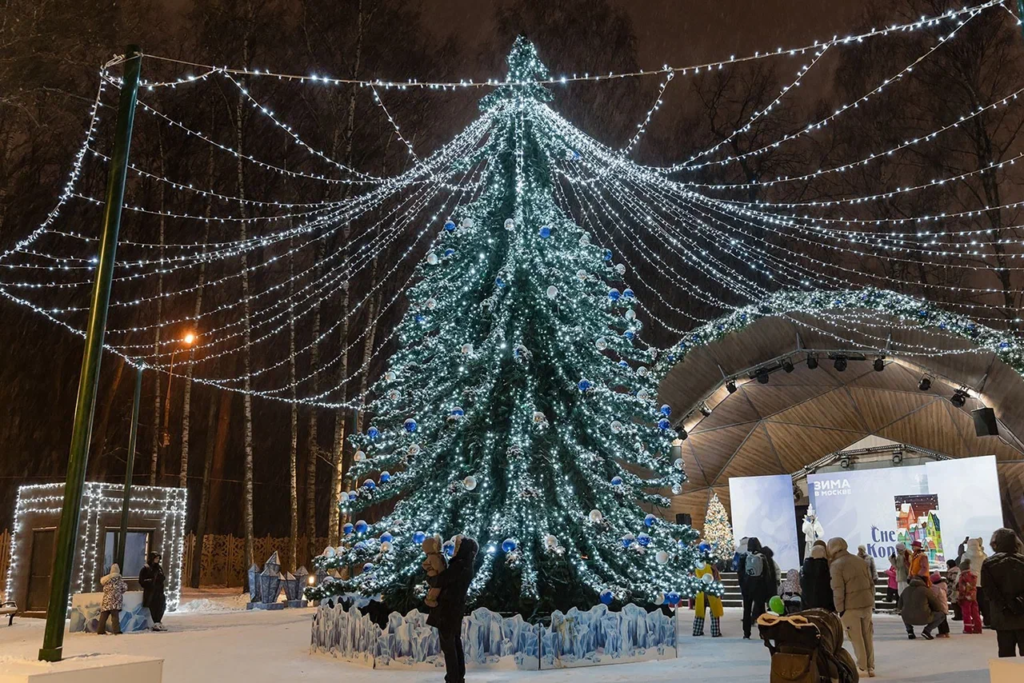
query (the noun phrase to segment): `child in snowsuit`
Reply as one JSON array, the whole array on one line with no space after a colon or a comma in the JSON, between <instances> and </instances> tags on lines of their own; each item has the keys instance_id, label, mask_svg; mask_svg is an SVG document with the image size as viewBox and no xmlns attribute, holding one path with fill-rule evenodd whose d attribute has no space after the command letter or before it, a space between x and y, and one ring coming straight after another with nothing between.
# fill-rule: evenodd
<instances>
[{"instance_id":1,"label":"child in snowsuit","mask_svg":"<svg viewBox=\"0 0 1024 683\"><path fill-rule=\"evenodd\" d=\"M949 607L948 600L946 579L938 572L934 572L931 576L931 589L936 596L942 608L943 617L942 621L938 624L938 638L950 638L950 629L948 621L948 613Z\"/></svg>"},{"instance_id":2,"label":"child in snowsuit","mask_svg":"<svg viewBox=\"0 0 1024 683\"><path fill-rule=\"evenodd\" d=\"M887 602L896 602L898 598L898 593L897 570L893 564L885 571L888 578L887 589Z\"/></svg>"},{"instance_id":3,"label":"child in snowsuit","mask_svg":"<svg viewBox=\"0 0 1024 683\"><path fill-rule=\"evenodd\" d=\"M982 627L980 613L977 598L977 576L971 569L971 564L969 560L964 560L960 566L961 571L958 581L957 592L964 625L964 634L982 634Z\"/></svg>"},{"instance_id":4,"label":"child in snowsuit","mask_svg":"<svg viewBox=\"0 0 1024 683\"><path fill-rule=\"evenodd\" d=\"M426 558L422 565L428 576L432 577L436 576L442 572L448 567L442 552L442 540L437 534L426 537L421 546ZM436 607L438 603L438 598L442 589L438 587L431 587L428 591L425 600L425 604L430 607Z\"/></svg>"},{"instance_id":5,"label":"child in snowsuit","mask_svg":"<svg viewBox=\"0 0 1024 683\"><path fill-rule=\"evenodd\" d=\"M702 590L695 598L695 616L692 635L695 637L704 636L704 628L706 609L711 609L711 634L713 638L721 637L720 620L724 613L721 599ZM714 581L719 581L720 577L717 569L711 563L705 563L702 567L695 570L695 576L703 583L703 577L711 576Z\"/></svg>"},{"instance_id":6,"label":"child in snowsuit","mask_svg":"<svg viewBox=\"0 0 1024 683\"><path fill-rule=\"evenodd\" d=\"M113 635L121 635L119 617L123 604L123 596L127 589L127 585L120 573L118 563L113 563L109 574L100 578L103 594L101 605L101 610L97 630L97 635L105 635L107 619L112 617L111 622L111 627Z\"/></svg>"},{"instance_id":7,"label":"child in snowsuit","mask_svg":"<svg viewBox=\"0 0 1024 683\"><path fill-rule=\"evenodd\" d=\"M788 615L798 613L802 608L802 591L800 581L800 571L795 568L791 568L787 573L781 589L781 596L785 605L785 613Z\"/></svg>"},{"instance_id":8,"label":"child in snowsuit","mask_svg":"<svg viewBox=\"0 0 1024 683\"><path fill-rule=\"evenodd\" d=\"M957 588L960 572L956 560L947 560L947 572L946 576L948 595L948 600L953 609L953 621L962 621L962 617L957 592Z\"/></svg>"}]
</instances>

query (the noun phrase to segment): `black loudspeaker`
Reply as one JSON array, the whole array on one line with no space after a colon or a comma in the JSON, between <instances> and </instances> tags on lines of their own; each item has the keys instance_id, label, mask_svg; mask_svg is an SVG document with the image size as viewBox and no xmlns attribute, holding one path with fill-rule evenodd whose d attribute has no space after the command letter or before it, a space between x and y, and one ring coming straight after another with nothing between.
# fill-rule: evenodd
<instances>
[{"instance_id":1,"label":"black loudspeaker","mask_svg":"<svg viewBox=\"0 0 1024 683\"><path fill-rule=\"evenodd\" d=\"M676 524L683 525L692 526L692 518L691 514L687 513L676 513Z\"/></svg>"},{"instance_id":2,"label":"black loudspeaker","mask_svg":"<svg viewBox=\"0 0 1024 683\"><path fill-rule=\"evenodd\" d=\"M993 408L982 408L972 411L976 433L977 436L998 436L998 431L997 421Z\"/></svg>"}]
</instances>

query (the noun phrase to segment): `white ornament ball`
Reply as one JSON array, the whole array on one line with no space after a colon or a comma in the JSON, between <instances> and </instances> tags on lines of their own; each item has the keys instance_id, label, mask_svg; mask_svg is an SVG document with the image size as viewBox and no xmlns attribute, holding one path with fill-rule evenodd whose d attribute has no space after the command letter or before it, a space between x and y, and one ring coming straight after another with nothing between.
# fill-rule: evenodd
<instances>
[{"instance_id":1,"label":"white ornament ball","mask_svg":"<svg viewBox=\"0 0 1024 683\"><path fill-rule=\"evenodd\" d=\"M549 534L545 536L545 544L548 549L552 549L558 546L558 539L553 535Z\"/></svg>"},{"instance_id":2,"label":"white ornament ball","mask_svg":"<svg viewBox=\"0 0 1024 683\"><path fill-rule=\"evenodd\" d=\"M581 269L576 272L576 276L579 280L584 281L588 280L588 275L586 271L585 271Z\"/></svg>"},{"instance_id":3,"label":"white ornament ball","mask_svg":"<svg viewBox=\"0 0 1024 683\"><path fill-rule=\"evenodd\" d=\"M546 416L543 412L539 411L535 411L533 414L533 423L538 424L545 423L547 420Z\"/></svg>"},{"instance_id":4,"label":"white ornament ball","mask_svg":"<svg viewBox=\"0 0 1024 683\"><path fill-rule=\"evenodd\" d=\"M504 221L504 228L507 230L513 230L515 227L515 222L513 218L509 218Z\"/></svg>"},{"instance_id":5,"label":"white ornament ball","mask_svg":"<svg viewBox=\"0 0 1024 683\"><path fill-rule=\"evenodd\" d=\"M389 552L392 547L392 543L384 541L386 542L381 542L380 547L381 553L385 553Z\"/></svg>"},{"instance_id":6,"label":"white ornament ball","mask_svg":"<svg viewBox=\"0 0 1024 683\"><path fill-rule=\"evenodd\" d=\"M357 450L354 455L353 458L355 462L360 462L364 460L366 456L363 450Z\"/></svg>"},{"instance_id":7,"label":"white ornament ball","mask_svg":"<svg viewBox=\"0 0 1024 683\"><path fill-rule=\"evenodd\" d=\"M437 303L436 299L431 297L426 301L425 305L428 310L435 310Z\"/></svg>"},{"instance_id":8,"label":"white ornament ball","mask_svg":"<svg viewBox=\"0 0 1024 683\"><path fill-rule=\"evenodd\" d=\"M398 399L400 395L398 391L394 389L393 389L389 391L387 395L389 400L393 401L398 400Z\"/></svg>"},{"instance_id":9,"label":"white ornament ball","mask_svg":"<svg viewBox=\"0 0 1024 683\"><path fill-rule=\"evenodd\" d=\"M582 247L590 244L590 237L588 233L584 233L579 239L579 243Z\"/></svg>"},{"instance_id":10,"label":"white ornament ball","mask_svg":"<svg viewBox=\"0 0 1024 683\"><path fill-rule=\"evenodd\" d=\"M646 389L642 389L637 392L637 397L642 400L648 400L650 396L650 392Z\"/></svg>"},{"instance_id":11,"label":"white ornament ball","mask_svg":"<svg viewBox=\"0 0 1024 683\"><path fill-rule=\"evenodd\" d=\"M407 449L407 454L410 456L414 456L419 453L421 449L418 444L411 444Z\"/></svg>"},{"instance_id":12,"label":"white ornament ball","mask_svg":"<svg viewBox=\"0 0 1024 683\"><path fill-rule=\"evenodd\" d=\"M679 484L674 484L671 488L671 490L674 495L677 495L681 494L682 490L682 486Z\"/></svg>"},{"instance_id":13,"label":"white ornament ball","mask_svg":"<svg viewBox=\"0 0 1024 683\"><path fill-rule=\"evenodd\" d=\"M385 380L388 382L393 382L397 377L396 373L393 371L387 371L385 374Z\"/></svg>"},{"instance_id":14,"label":"white ornament ball","mask_svg":"<svg viewBox=\"0 0 1024 683\"><path fill-rule=\"evenodd\" d=\"M599 337L595 342L595 346L599 351L603 351L607 349L608 345L607 340L603 337Z\"/></svg>"},{"instance_id":15,"label":"white ornament ball","mask_svg":"<svg viewBox=\"0 0 1024 683\"><path fill-rule=\"evenodd\" d=\"M682 458L679 458L674 461L674 466L678 469L682 470L684 467L684 462Z\"/></svg>"},{"instance_id":16,"label":"white ornament ball","mask_svg":"<svg viewBox=\"0 0 1024 683\"><path fill-rule=\"evenodd\" d=\"M546 291L547 297L550 299L555 299L558 295L558 291L557 287L553 286L549 286Z\"/></svg>"},{"instance_id":17,"label":"white ornament ball","mask_svg":"<svg viewBox=\"0 0 1024 683\"><path fill-rule=\"evenodd\" d=\"M623 430L623 425L620 421L616 420L611 423L611 428L614 433L619 433Z\"/></svg>"},{"instance_id":18,"label":"white ornament ball","mask_svg":"<svg viewBox=\"0 0 1024 683\"><path fill-rule=\"evenodd\" d=\"M655 597L655 604L660 605L665 604L666 597L664 592L658 592Z\"/></svg>"},{"instance_id":19,"label":"white ornament ball","mask_svg":"<svg viewBox=\"0 0 1024 683\"><path fill-rule=\"evenodd\" d=\"M624 318L629 321L633 321L636 317L636 313L631 309L627 309L624 314Z\"/></svg>"},{"instance_id":20,"label":"white ornament ball","mask_svg":"<svg viewBox=\"0 0 1024 683\"><path fill-rule=\"evenodd\" d=\"M712 574L706 574L702 576L701 580L706 584L710 585L713 581L714 580Z\"/></svg>"},{"instance_id":21,"label":"white ornament ball","mask_svg":"<svg viewBox=\"0 0 1024 683\"><path fill-rule=\"evenodd\" d=\"M663 550L656 553L655 558L658 564L663 565L667 564L669 560L669 554Z\"/></svg>"},{"instance_id":22,"label":"white ornament ball","mask_svg":"<svg viewBox=\"0 0 1024 683\"><path fill-rule=\"evenodd\" d=\"M466 355L472 354L473 350L473 345L470 343L466 343L461 346L461 352Z\"/></svg>"},{"instance_id":23,"label":"white ornament ball","mask_svg":"<svg viewBox=\"0 0 1024 683\"><path fill-rule=\"evenodd\" d=\"M471 475L468 476L463 479L463 484L466 490L470 491L474 490L477 486L477 481L475 477Z\"/></svg>"},{"instance_id":24,"label":"white ornament ball","mask_svg":"<svg viewBox=\"0 0 1024 683\"><path fill-rule=\"evenodd\" d=\"M636 370L636 374L641 377L646 377L648 374L648 368L644 366L639 366Z\"/></svg>"},{"instance_id":25,"label":"white ornament ball","mask_svg":"<svg viewBox=\"0 0 1024 683\"><path fill-rule=\"evenodd\" d=\"M603 514L599 510L595 509L589 513L589 518L591 522L595 523L599 523L603 521Z\"/></svg>"},{"instance_id":26,"label":"white ornament ball","mask_svg":"<svg viewBox=\"0 0 1024 683\"><path fill-rule=\"evenodd\" d=\"M474 224L472 217L464 217L461 222L462 227L467 228L472 228Z\"/></svg>"},{"instance_id":27,"label":"white ornament ball","mask_svg":"<svg viewBox=\"0 0 1024 683\"><path fill-rule=\"evenodd\" d=\"M427 263L430 265L435 265L439 262L439 258L437 254L431 251L427 256Z\"/></svg>"},{"instance_id":28,"label":"white ornament ball","mask_svg":"<svg viewBox=\"0 0 1024 683\"><path fill-rule=\"evenodd\" d=\"M620 263L615 265L615 270L617 274L622 275L626 272L626 267L625 265Z\"/></svg>"}]
</instances>

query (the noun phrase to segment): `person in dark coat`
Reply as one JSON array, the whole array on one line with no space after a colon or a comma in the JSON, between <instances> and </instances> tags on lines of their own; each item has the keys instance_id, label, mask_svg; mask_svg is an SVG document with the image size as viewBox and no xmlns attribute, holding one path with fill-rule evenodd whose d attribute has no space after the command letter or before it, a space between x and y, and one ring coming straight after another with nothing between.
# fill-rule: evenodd
<instances>
[{"instance_id":1,"label":"person in dark coat","mask_svg":"<svg viewBox=\"0 0 1024 683\"><path fill-rule=\"evenodd\" d=\"M993 533L990 544L994 553L983 562L981 572L988 608L992 623L997 632L998 657L1016 657L1018 651L1024 657L1024 554L1017 536L1010 528L1000 528Z\"/></svg>"},{"instance_id":2,"label":"person in dark coat","mask_svg":"<svg viewBox=\"0 0 1024 683\"><path fill-rule=\"evenodd\" d=\"M428 584L441 589L436 607L431 609L427 619L427 624L436 628L439 634L440 646L445 658L446 672L445 683L464 683L466 671L464 653L461 638L461 627L466 608L468 590L475 573L475 561L479 547L475 540L469 537L457 536L455 543L455 553L446 570L427 579Z\"/></svg>"},{"instance_id":3,"label":"person in dark coat","mask_svg":"<svg viewBox=\"0 0 1024 683\"><path fill-rule=\"evenodd\" d=\"M139 572L139 582L143 589L143 606L149 608L153 622L152 631L167 631L161 622L166 608L166 601L164 590L165 576L160 565L161 555L156 552L150 552L148 556L148 562Z\"/></svg>"},{"instance_id":4,"label":"person in dark coat","mask_svg":"<svg viewBox=\"0 0 1024 683\"><path fill-rule=\"evenodd\" d=\"M803 604L803 609L821 608L835 613L833 592L831 586L831 578L827 556L825 542L819 539L813 543L810 557L805 559L801 573L801 585Z\"/></svg>"},{"instance_id":5,"label":"person in dark coat","mask_svg":"<svg viewBox=\"0 0 1024 683\"><path fill-rule=\"evenodd\" d=\"M766 556L758 538L752 537L747 541L746 553L740 557L737 570L740 578L740 586L743 599L743 614L742 623L745 640L750 638L752 626L759 616L765 612L767 602L775 592L774 564L771 556ZM752 566L761 568L758 573L752 574Z\"/></svg>"}]
</instances>

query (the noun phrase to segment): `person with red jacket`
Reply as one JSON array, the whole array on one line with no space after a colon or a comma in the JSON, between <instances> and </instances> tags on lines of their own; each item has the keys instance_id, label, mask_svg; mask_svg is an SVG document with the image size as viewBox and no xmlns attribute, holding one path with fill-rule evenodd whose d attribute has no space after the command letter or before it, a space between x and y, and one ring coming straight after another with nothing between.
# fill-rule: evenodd
<instances>
[{"instance_id":1,"label":"person with red jacket","mask_svg":"<svg viewBox=\"0 0 1024 683\"><path fill-rule=\"evenodd\" d=\"M982 634L982 626L980 612L978 603L977 576L971 569L971 562L965 559L960 566L961 572L958 580L957 593L964 625L964 634Z\"/></svg>"}]
</instances>

